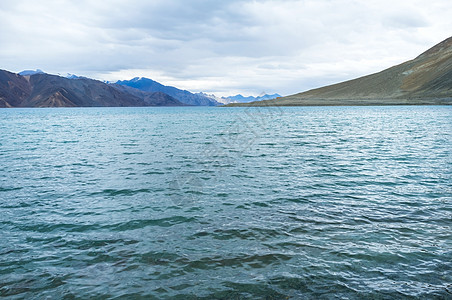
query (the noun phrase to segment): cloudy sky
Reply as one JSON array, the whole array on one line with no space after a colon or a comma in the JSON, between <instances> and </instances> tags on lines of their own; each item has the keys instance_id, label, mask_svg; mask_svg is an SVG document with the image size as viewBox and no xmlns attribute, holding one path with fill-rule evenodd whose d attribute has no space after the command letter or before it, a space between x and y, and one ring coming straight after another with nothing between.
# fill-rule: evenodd
<instances>
[{"instance_id":1,"label":"cloudy sky","mask_svg":"<svg viewBox=\"0 0 452 300\"><path fill-rule=\"evenodd\" d=\"M428 48L452 35L452 2L448 0L359 0L281 0L277 1L211 0L116 0L103 1L74 0L0 0L0 68L15 72L39 68L48 73L59 74L72 73L102 80L130 79L137 76L151 78L167 85L172 85L195 92L204 91L222 96L240 93L247 95L276 92L286 95L375 72L415 57Z\"/></svg>"}]
</instances>

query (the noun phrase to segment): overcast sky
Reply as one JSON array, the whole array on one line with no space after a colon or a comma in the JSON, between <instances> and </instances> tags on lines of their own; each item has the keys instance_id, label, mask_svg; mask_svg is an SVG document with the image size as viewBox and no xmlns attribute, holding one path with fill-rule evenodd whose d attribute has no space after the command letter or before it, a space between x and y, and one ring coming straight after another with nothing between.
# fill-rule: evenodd
<instances>
[{"instance_id":1,"label":"overcast sky","mask_svg":"<svg viewBox=\"0 0 452 300\"><path fill-rule=\"evenodd\" d=\"M413 58L430 47L452 35L452 2L448 0L364 0L360 1L344 0L259 1L223 0L114 0L110 1L66 0L0 0L0 68L15 72L39 68L48 73L59 74L72 73L102 80L129 79L142 76L194 92L203 91L222 96L236 94L257 95L263 92L286 95L375 72Z\"/></svg>"}]
</instances>

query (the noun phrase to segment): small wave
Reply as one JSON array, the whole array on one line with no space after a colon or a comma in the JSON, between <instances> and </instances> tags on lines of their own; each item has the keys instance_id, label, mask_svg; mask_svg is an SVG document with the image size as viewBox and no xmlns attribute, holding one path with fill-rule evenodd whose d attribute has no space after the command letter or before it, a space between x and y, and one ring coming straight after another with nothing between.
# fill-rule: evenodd
<instances>
[{"instance_id":1,"label":"small wave","mask_svg":"<svg viewBox=\"0 0 452 300\"><path fill-rule=\"evenodd\" d=\"M34 232L46 233L53 232L85 232L99 229L101 226L98 224L84 224L62 223L48 223L26 224L16 224L12 224L17 228L23 231Z\"/></svg>"},{"instance_id":2,"label":"small wave","mask_svg":"<svg viewBox=\"0 0 452 300\"><path fill-rule=\"evenodd\" d=\"M4 188L0 187L0 192L7 192L20 190L23 188L21 187L16 187L8 188Z\"/></svg>"},{"instance_id":3,"label":"small wave","mask_svg":"<svg viewBox=\"0 0 452 300\"><path fill-rule=\"evenodd\" d=\"M132 196L141 193L149 193L152 191L149 189L138 189L134 190L130 189L106 189L100 192L91 193L90 196L97 196L101 195L108 196Z\"/></svg>"},{"instance_id":4,"label":"small wave","mask_svg":"<svg viewBox=\"0 0 452 300\"><path fill-rule=\"evenodd\" d=\"M184 258L187 264L185 268L187 271L191 269L211 270L216 268L229 267L242 267L249 266L255 268L263 268L275 264L290 260L292 257L288 255L280 253L268 253L266 254L260 254L250 255L244 254L228 258L226 257L214 256L216 257L206 257L196 260L187 261L188 259Z\"/></svg>"},{"instance_id":5,"label":"small wave","mask_svg":"<svg viewBox=\"0 0 452 300\"><path fill-rule=\"evenodd\" d=\"M192 217L175 216L171 217L157 219L145 219L133 220L123 223L119 223L112 225L108 225L109 228L114 231L123 231L139 229L144 228L149 226L170 227L178 224L185 223L195 222L196 218Z\"/></svg>"}]
</instances>

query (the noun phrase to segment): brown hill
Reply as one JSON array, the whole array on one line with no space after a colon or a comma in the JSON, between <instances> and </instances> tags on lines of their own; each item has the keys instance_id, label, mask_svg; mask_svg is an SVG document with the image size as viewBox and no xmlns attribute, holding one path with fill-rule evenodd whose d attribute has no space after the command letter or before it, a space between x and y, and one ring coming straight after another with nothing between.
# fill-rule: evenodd
<instances>
[{"instance_id":1,"label":"brown hill","mask_svg":"<svg viewBox=\"0 0 452 300\"><path fill-rule=\"evenodd\" d=\"M6 71L0 70L0 107L18 107L24 100L28 98L31 93L31 86L27 80L22 76Z\"/></svg>"},{"instance_id":2,"label":"brown hill","mask_svg":"<svg viewBox=\"0 0 452 300\"><path fill-rule=\"evenodd\" d=\"M70 79L54 75L46 74L36 74L28 76L23 76L0 69L0 107L106 107L146 106L183 105L183 104L167 95L155 94L148 93L134 94L96 80L86 78Z\"/></svg>"},{"instance_id":3,"label":"brown hill","mask_svg":"<svg viewBox=\"0 0 452 300\"><path fill-rule=\"evenodd\" d=\"M288 106L333 105L393 105L438 104L452 104L452 36L431 48L414 59L374 74L332 85L273 100L255 102L247 104L231 105L232 106L265 106L269 105Z\"/></svg>"}]
</instances>

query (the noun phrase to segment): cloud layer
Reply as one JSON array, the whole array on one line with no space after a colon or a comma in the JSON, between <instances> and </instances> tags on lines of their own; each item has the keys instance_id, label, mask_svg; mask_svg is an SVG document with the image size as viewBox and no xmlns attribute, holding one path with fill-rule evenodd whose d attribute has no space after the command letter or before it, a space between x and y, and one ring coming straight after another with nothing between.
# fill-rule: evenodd
<instances>
[{"instance_id":1,"label":"cloud layer","mask_svg":"<svg viewBox=\"0 0 452 300\"><path fill-rule=\"evenodd\" d=\"M240 93L257 95L262 92L290 94L374 72L414 57L433 45L450 36L452 5L449 1L400 1L376 0L364 1L342 0L286 0L272 1L168 0L90 1L46 0L40 1L17 0L0 2L0 68L17 72L24 69L39 68L51 73L71 73L106 80L127 79L137 76L145 76L169 85L173 85L193 91L202 91L224 95Z\"/></svg>"}]
</instances>

